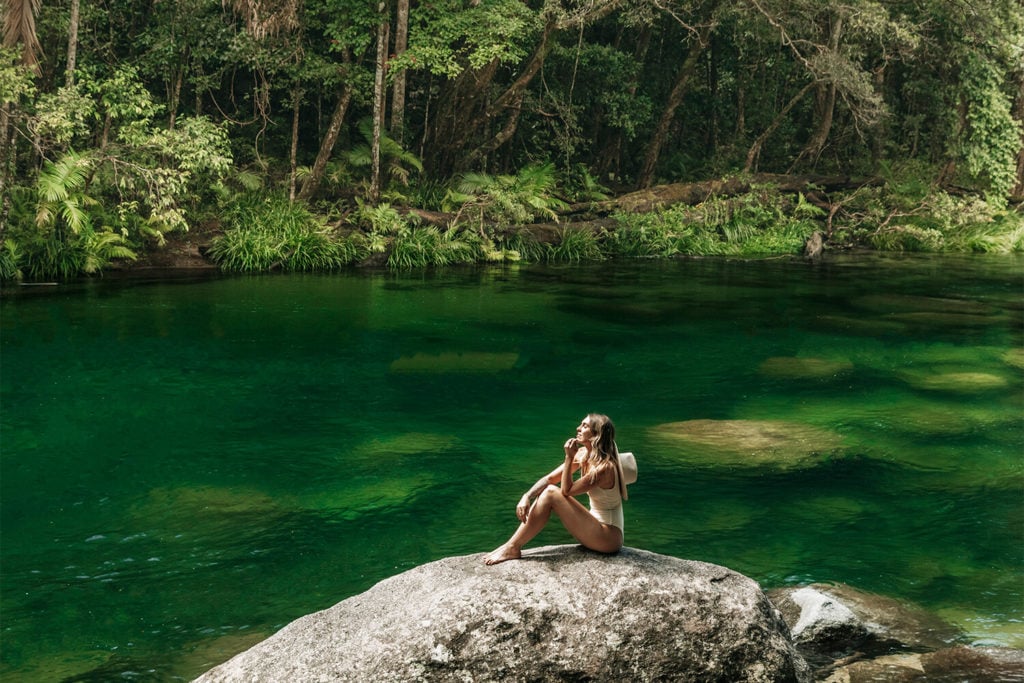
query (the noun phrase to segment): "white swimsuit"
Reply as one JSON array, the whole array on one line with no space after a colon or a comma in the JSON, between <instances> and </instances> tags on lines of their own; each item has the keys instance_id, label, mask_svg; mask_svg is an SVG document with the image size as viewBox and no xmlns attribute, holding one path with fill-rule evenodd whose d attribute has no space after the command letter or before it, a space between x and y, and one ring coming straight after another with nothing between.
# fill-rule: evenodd
<instances>
[{"instance_id":1,"label":"white swimsuit","mask_svg":"<svg viewBox=\"0 0 1024 683\"><path fill-rule=\"evenodd\" d=\"M621 494L619 488L618 473L616 470L613 488L605 489L595 485L588 493L590 500L590 512L598 521L618 528L624 532L624 519Z\"/></svg>"}]
</instances>

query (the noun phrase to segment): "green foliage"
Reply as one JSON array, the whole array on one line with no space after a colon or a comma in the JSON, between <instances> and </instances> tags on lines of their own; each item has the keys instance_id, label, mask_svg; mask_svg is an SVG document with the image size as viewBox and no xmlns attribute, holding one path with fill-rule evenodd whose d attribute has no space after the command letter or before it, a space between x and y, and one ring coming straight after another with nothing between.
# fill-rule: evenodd
<instances>
[{"instance_id":1,"label":"green foliage","mask_svg":"<svg viewBox=\"0 0 1024 683\"><path fill-rule=\"evenodd\" d=\"M669 257L677 254L706 256L724 254L727 250L716 226L709 227L698 222L699 218L690 207L677 206L662 210L643 214L623 213L615 215L617 226L609 238L610 249L613 255L625 257Z\"/></svg>"},{"instance_id":2,"label":"green foliage","mask_svg":"<svg viewBox=\"0 0 1024 683\"><path fill-rule=\"evenodd\" d=\"M841 211L836 214L834 243L850 246L863 245L890 251L1007 253L1024 251L1024 215L1006 207L1001 199L952 195L907 178L904 171L898 171L887 186L862 189L843 199Z\"/></svg>"},{"instance_id":3,"label":"green foliage","mask_svg":"<svg viewBox=\"0 0 1024 683\"><path fill-rule=\"evenodd\" d=\"M795 204L768 186L747 194L729 198L713 197L695 207L678 206L645 214L616 214L617 227L608 239L609 251L618 257L667 257L675 255L729 255L754 257L800 253L808 236L820 227L816 221L824 211L806 201L805 197L798 195Z\"/></svg>"},{"instance_id":4,"label":"green foliage","mask_svg":"<svg viewBox=\"0 0 1024 683\"><path fill-rule=\"evenodd\" d=\"M398 181L403 185L408 185L412 170L423 173L423 166L419 159L413 154L403 149L398 142L382 133L380 137L380 163L390 179ZM372 119L366 118L359 123L359 129L366 142L348 152L347 159L353 167L368 169L372 166L372 150L371 145L373 132L372 125Z\"/></svg>"},{"instance_id":5,"label":"green foliage","mask_svg":"<svg viewBox=\"0 0 1024 683\"><path fill-rule=\"evenodd\" d=\"M93 166L93 159L88 155L81 155L69 152L56 162L46 162L37 179L37 189L38 201L35 222L40 229L47 232L54 232L61 236L68 233L78 234L89 227L88 207L96 204L95 200L84 193L85 186Z\"/></svg>"},{"instance_id":6,"label":"green foliage","mask_svg":"<svg viewBox=\"0 0 1024 683\"><path fill-rule=\"evenodd\" d=\"M515 175L502 175L494 176L482 173L465 173L455 190L449 190L443 206L448 210L458 207L456 222L461 222L466 217L478 224L482 232L487 221L500 227L531 222L539 216L544 216L557 221L557 210L567 205L554 194L557 188L557 174L552 163L526 166Z\"/></svg>"},{"instance_id":7,"label":"green foliage","mask_svg":"<svg viewBox=\"0 0 1024 683\"><path fill-rule=\"evenodd\" d=\"M383 195L391 204L455 212L456 233L419 227L387 206L356 220L364 228L349 239L329 238L354 249L409 263L430 252L430 263L464 259L469 242L484 261L574 259L597 253L576 234L549 248L513 226L558 219L566 202L604 201L610 193L596 178L614 179L617 193L633 182L663 113L673 113L656 162L662 177L700 180L733 172L759 140L758 170L785 173L798 164L823 174L872 175L896 159L917 164L884 191L828 195L840 212L827 216L800 195L781 197L769 190L641 216L619 217L619 229L596 237L600 255L651 257L690 254L794 253L811 229L833 230L831 243L904 249L1008 250L1020 242L1010 214L996 214L1014 182L1021 129L1011 110L1024 54L1024 14L1015 2L956 3L950 0L825 2L700 3L689 5L440 0L411 6L409 50L388 60L387 79L407 76L402 140L382 137ZM258 19L243 3L241 20L216 3L182 0L140 14L127 5L83 6L78 66L72 82L59 72L67 41L67 8L44 5L38 18L45 68L37 80L11 49L0 52L0 101L7 105L0 175L5 201L41 182L65 186L68 195L2 207L11 226L38 218L60 238L110 233L143 248L233 203L234 193L280 187L291 169L292 113L298 114L295 160L301 176L314 161L328 131L337 132L336 151L314 210L332 225L348 217L368 164L376 31L383 19L375 3L325 0L262 8ZM956 220L942 214L944 201L931 187L935 179L987 193L984 212L956 199ZM58 176L71 149L89 161L85 185ZM690 26L710 30L692 73L683 69L696 38ZM283 18L284 30L257 38L246 27ZM331 112L337 101L349 103L340 129L331 127ZM20 234L18 258L34 253ZM466 164L482 172L449 177ZM669 100L676 84L682 85L680 101Z\"/></svg>"},{"instance_id":8,"label":"green foliage","mask_svg":"<svg viewBox=\"0 0 1024 683\"><path fill-rule=\"evenodd\" d=\"M31 231L19 231L15 234L16 248L20 255L17 266L31 279L57 278L64 280L72 279L83 274L94 274L106 267L115 259L135 259L135 253L125 245L122 235L106 230L95 230L90 226L83 226L77 234L61 235L55 232Z\"/></svg>"},{"instance_id":9,"label":"green foliage","mask_svg":"<svg viewBox=\"0 0 1024 683\"><path fill-rule=\"evenodd\" d=\"M79 69L77 82L82 90L92 96L97 105L97 114L102 117L108 117L115 124L122 123L131 127L140 127L150 124L161 108L154 100L142 82L137 69L130 64L121 64L107 77L99 76L94 69Z\"/></svg>"},{"instance_id":10,"label":"green foliage","mask_svg":"<svg viewBox=\"0 0 1024 683\"><path fill-rule=\"evenodd\" d=\"M29 122L30 131L39 137L46 148L63 151L77 139L83 139L92 129L92 125L96 115L96 102L76 84L60 88L56 92L40 94L35 104L35 114Z\"/></svg>"},{"instance_id":11,"label":"green foliage","mask_svg":"<svg viewBox=\"0 0 1024 683\"><path fill-rule=\"evenodd\" d=\"M38 176L31 200L28 192L16 188L12 195L11 225L4 239L3 252L4 263L0 269L3 279L10 279L22 273L33 279L44 278L70 279L83 274L93 274L108 266L114 259L136 259L134 251L128 246L123 233L115 231L102 220L102 212L97 201L86 192L86 185L96 161L91 155L68 152L55 162L45 162Z\"/></svg>"},{"instance_id":12,"label":"green foliage","mask_svg":"<svg viewBox=\"0 0 1024 683\"><path fill-rule=\"evenodd\" d=\"M388 266L395 269L408 269L476 262L481 256L479 238L472 233L453 227L443 231L433 226L409 229L397 235L392 243L387 262Z\"/></svg>"},{"instance_id":13,"label":"green foliage","mask_svg":"<svg viewBox=\"0 0 1024 683\"><path fill-rule=\"evenodd\" d=\"M276 195L248 195L238 198L225 212L225 233L212 241L210 252L211 258L226 271L255 273L279 269L285 271L323 271L336 269L364 256L365 250L357 240L344 240L336 237L302 205L290 203L286 198Z\"/></svg>"},{"instance_id":14,"label":"green foliage","mask_svg":"<svg viewBox=\"0 0 1024 683\"><path fill-rule=\"evenodd\" d=\"M797 203L793 205L780 194L769 187L755 189L750 193L729 199L713 198L695 208L693 216L704 231L717 233L721 238L723 252L745 256L757 256L799 253L807 237L818 227L810 218L821 214L820 210L808 204L802 195L798 195Z\"/></svg>"},{"instance_id":15,"label":"green foliage","mask_svg":"<svg viewBox=\"0 0 1024 683\"><path fill-rule=\"evenodd\" d=\"M608 250L613 256L631 258L670 257L680 253L680 231L673 227L674 220L667 218L678 214L670 211L641 214L624 213L616 215L617 227L608 237L606 242Z\"/></svg>"},{"instance_id":16,"label":"green foliage","mask_svg":"<svg viewBox=\"0 0 1024 683\"><path fill-rule=\"evenodd\" d=\"M562 228L559 232L559 242L549 247L547 257L549 261L575 263L586 261L598 261L603 260L605 256L597 237L592 231L584 229Z\"/></svg>"},{"instance_id":17,"label":"green foliage","mask_svg":"<svg viewBox=\"0 0 1024 683\"><path fill-rule=\"evenodd\" d=\"M505 256L505 260L522 261L533 263L539 262L545 259L547 255L547 249L533 234L524 229L518 229L504 236L501 242L502 252Z\"/></svg>"},{"instance_id":18,"label":"green foliage","mask_svg":"<svg viewBox=\"0 0 1024 683\"><path fill-rule=\"evenodd\" d=\"M22 259L19 247L15 241L7 238L0 245L0 282L6 282L21 279L23 275L18 264Z\"/></svg>"},{"instance_id":19,"label":"green foliage","mask_svg":"<svg viewBox=\"0 0 1024 683\"><path fill-rule=\"evenodd\" d=\"M966 106L967 127L956 142L954 153L963 159L965 171L969 179L995 198L1006 198L1017 181L1016 158L1021 145L1022 123L1014 118L1011 109L1011 97L1002 89L1007 77L994 62L972 52L964 62L959 87L961 96Z\"/></svg>"},{"instance_id":20,"label":"green foliage","mask_svg":"<svg viewBox=\"0 0 1024 683\"><path fill-rule=\"evenodd\" d=\"M402 69L424 69L437 76L455 78L468 68L480 68L494 61L513 65L526 57L532 46L533 29L539 28L541 17L525 4L514 0L495 0L472 4L468 7L462 2L444 1L420 4L410 16L410 35L409 50L390 64L392 72Z\"/></svg>"},{"instance_id":21,"label":"green foliage","mask_svg":"<svg viewBox=\"0 0 1024 683\"><path fill-rule=\"evenodd\" d=\"M13 104L18 105L34 96L36 91L33 70L21 63L20 55L17 50L6 47L0 47L0 105Z\"/></svg>"},{"instance_id":22,"label":"green foliage","mask_svg":"<svg viewBox=\"0 0 1024 683\"><path fill-rule=\"evenodd\" d=\"M573 202L593 202L602 201L609 198L609 189L600 184L584 164L575 164L562 174L562 189L568 199Z\"/></svg>"}]
</instances>

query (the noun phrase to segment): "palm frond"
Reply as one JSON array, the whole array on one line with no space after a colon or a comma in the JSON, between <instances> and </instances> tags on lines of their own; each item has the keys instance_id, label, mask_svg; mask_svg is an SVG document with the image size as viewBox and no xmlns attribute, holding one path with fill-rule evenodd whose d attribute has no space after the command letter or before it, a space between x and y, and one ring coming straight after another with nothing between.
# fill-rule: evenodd
<instances>
[{"instance_id":1,"label":"palm frond","mask_svg":"<svg viewBox=\"0 0 1024 683\"><path fill-rule=\"evenodd\" d=\"M5 0L4 5L4 30L3 45L8 48L19 44L23 45L22 60L23 64L32 68L38 75L39 71L38 64L42 51L36 32L35 17L39 14L41 7L41 0Z\"/></svg>"},{"instance_id":2,"label":"palm frond","mask_svg":"<svg viewBox=\"0 0 1024 683\"><path fill-rule=\"evenodd\" d=\"M92 167L92 161L91 156L70 151L54 162L46 162L39 174L37 181L37 192L41 200L49 202L57 202L66 200L72 192L83 189Z\"/></svg>"}]
</instances>

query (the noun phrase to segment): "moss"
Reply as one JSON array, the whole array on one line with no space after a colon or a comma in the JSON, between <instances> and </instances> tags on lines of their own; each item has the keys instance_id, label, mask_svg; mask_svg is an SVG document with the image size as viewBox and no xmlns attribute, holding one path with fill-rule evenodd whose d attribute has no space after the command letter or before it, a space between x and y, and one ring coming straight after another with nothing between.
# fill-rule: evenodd
<instances>
[{"instance_id":1,"label":"moss","mask_svg":"<svg viewBox=\"0 0 1024 683\"><path fill-rule=\"evenodd\" d=\"M834 377L848 373L853 369L853 364L847 358L836 358L832 359L808 357L773 357L767 359L760 364L759 369L760 374L770 377L789 379L814 379Z\"/></svg>"},{"instance_id":2,"label":"moss","mask_svg":"<svg viewBox=\"0 0 1024 683\"><path fill-rule=\"evenodd\" d=\"M711 466L768 467L786 468L810 466L830 454L842 449L843 443L840 436L825 429L794 421L772 420L716 420L700 419L659 425L648 430L651 440L659 443L678 459Z\"/></svg>"},{"instance_id":3,"label":"moss","mask_svg":"<svg viewBox=\"0 0 1024 683\"><path fill-rule=\"evenodd\" d=\"M1007 378L998 375L984 372L968 371L944 371L932 369L915 370L899 372L901 379L914 388L930 391L961 393L980 393L1005 388L1008 384Z\"/></svg>"},{"instance_id":4,"label":"moss","mask_svg":"<svg viewBox=\"0 0 1024 683\"><path fill-rule=\"evenodd\" d=\"M496 353L488 352L450 352L437 354L416 353L398 358L391 363L390 368L391 373L429 373L434 374L457 373L495 373L512 369L519 360L519 354L515 352Z\"/></svg>"}]
</instances>

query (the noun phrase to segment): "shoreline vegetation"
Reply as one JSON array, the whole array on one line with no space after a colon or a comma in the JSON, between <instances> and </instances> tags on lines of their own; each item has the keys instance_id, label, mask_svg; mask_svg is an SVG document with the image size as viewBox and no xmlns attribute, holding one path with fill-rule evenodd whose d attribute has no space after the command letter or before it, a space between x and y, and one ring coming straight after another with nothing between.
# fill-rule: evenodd
<instances>
[{"instance_id":1,"label":"shoreline vegetation","mask_svg":"<svg viewBox=\"0 0 1024 683\"><path fill-rule=\"evenodd\" d=\"M4 282L33 282L116 270L215 268L226 273L327 272L352 267L375 266L401 270L461 264L528 262L575 263L621 258L664 258L694 256L726 256L755 259L785 256L818 258L823 251L851 251L947 253L1018 253L1024 251L1024 215L1017 206L1001 207L969 193L905 186L892 179L810 176L748 175L703 182L660 185L614 197L594 189L588 197L566 195L552 166L530 168L513 177L476 179L478 186L463 192L449 190L445 201L428 209L382 202L372 206L355 197L352 211L340 216L326 216L277 192L249 191L233 195L220 205L221 214L192 229L183 228L141 245L93 239L55 250L53 243L23 249L17 238L7 238L0 254L0 269Z\"/></svg>"},{"instance_id":2,"label":"shoreline vegetation","mask_svg":"<svg viewBox=\"0 0 1024 683\"><path fill-rule=\"evenodd\" d=\"M1021 252L1024 246L1024 11L1018 0L883 2L879 0L672 0L666 2L474 0L437 2L322 0L303 2L184 0L156 5L114 0L101 7L78 0L11 0L4 5L0 68L0 282L58 281L156 263L215 266L226 272L327 271L360 264L406 269L461 263L578 262L612 258L717 255L751 258L851 249L934 252Z\"/></svg>"}]
</instances>

